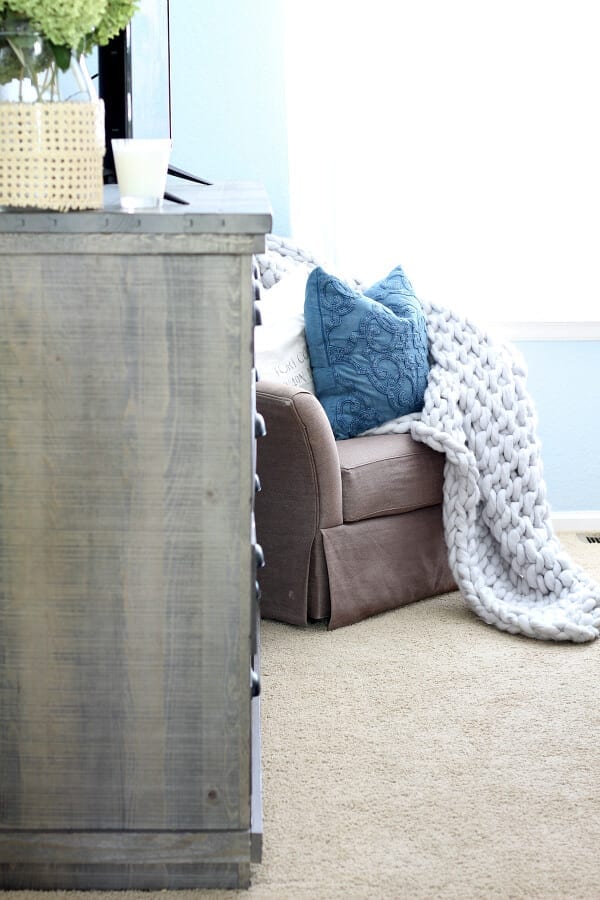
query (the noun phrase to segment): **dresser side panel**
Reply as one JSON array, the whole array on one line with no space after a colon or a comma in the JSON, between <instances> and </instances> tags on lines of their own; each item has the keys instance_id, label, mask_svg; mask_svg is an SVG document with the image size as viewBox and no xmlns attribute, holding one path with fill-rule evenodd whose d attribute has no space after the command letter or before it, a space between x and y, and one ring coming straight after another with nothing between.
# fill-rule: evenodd
<instances>
[{"instance_id":1,"label":"dresser side panel","mask_svg":"<svg viewBox=\"0 0 600 900\"><path fill-rule=\"evenodd\" d=\"M91 255L17 256L1 260L0 279L0 770L1 829L247 829L249 788L248 599L251 434L248 375L251 365L250 313L248 308L250 257L181 255Z\"/></svg>"}]
</instances>

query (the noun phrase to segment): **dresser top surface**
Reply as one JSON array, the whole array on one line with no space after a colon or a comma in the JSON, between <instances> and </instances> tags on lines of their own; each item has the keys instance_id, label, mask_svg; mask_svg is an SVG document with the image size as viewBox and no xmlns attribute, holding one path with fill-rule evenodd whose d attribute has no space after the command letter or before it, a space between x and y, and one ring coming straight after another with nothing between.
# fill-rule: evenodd
<instances>
[{"instance_id":1,"label":"dresser top surface","mask_svg":"<svg viewBox=\"0 0 600 900\"><path fill-rule=\"evenodd\" d=\"M252 235L269 233L272 226L271 208L266 192L260 184L252 182L225 182L204 186L169 177L167 185L168 192L183 200L186 204L165 200L162 208L127 212L120 209L118 186L108 184L104 189L104 204L103 209L61 212L33 209L3 209L0 213L0 232L21 232L66 234L75 233L167 233Z\"/></svg>"}]
</instances>

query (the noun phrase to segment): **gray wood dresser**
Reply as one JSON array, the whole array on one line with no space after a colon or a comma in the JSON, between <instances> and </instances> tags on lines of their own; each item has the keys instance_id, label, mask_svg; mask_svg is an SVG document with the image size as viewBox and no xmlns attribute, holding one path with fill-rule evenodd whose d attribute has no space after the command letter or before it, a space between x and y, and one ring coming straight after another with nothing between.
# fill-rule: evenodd
<instances>
[{"instance_id":1,"label":"gray wood dresser","mask_svg":"<svg viewBox=\"0 0 600 900\"><path fill-rule=\"evenodd\" d=\"M261 816L258 704L258 642L256 560L260 554L253 528L255 437L261 426L254 409L252 255L262 251L271 223L269 202L260 186L240 183L190 188L177 180L168 188L189 202L188 206L166 203L162 210L128 214L119 211L117 187L106 187L104 210L61 214L38 211L0 211L0 888L65 889L147 889L249 886L251 861L260 858Z\"/></svg>"}]
</instances>

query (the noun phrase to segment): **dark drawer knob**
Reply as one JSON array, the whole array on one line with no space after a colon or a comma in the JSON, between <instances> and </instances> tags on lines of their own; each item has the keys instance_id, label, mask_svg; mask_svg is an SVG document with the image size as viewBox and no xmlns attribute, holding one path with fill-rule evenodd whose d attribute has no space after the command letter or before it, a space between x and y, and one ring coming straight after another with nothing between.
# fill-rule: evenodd
<instances>
[{"instance_id":1,"label":"dark drawer knob","mask_svg":"<svg viewBox=\"0 0 600 900\"><path fill-rule=\"evenodd\" d=\"M257 672L252 669L251 672L251 697L258 697L261 691L260 678Z\"/></svg>"},{"instance_id":2,"label":"dark drawer knob","mask_svg":"<svg viewBox=\"0 0 600 900\"><path fill-rule=\"evenodd\" d=\"M267 432L264 417L259 413L255 413L255 428L254 432L256 438L265 436Z\"/></svg>"},{"instance_id":3,"label":"dark drawer knob","mask_svg":"<svg viewBox=\"0 0 600 900\"><path fill-rule=\"evenodd\" d=\"M253 307L253 323L256 327L262 325L262 314L260 309L256 303L255 303Z\"/></svg>"},{"instance_id":4,"label":"dark drawer knob","mask_svg":"<svg viewBox=\"0 0 600 900\"><path fill-rule=\"evenodd\" d=\"M257 602L261 602L260 601L262 597L262 591L259 583L257 579L255 582L255 595Z\"/></svg>"},{"instance_id":5,"label":"dark drawer knob","mask_svg":"<svg viewBox=\"0 0 600 900\"><path fill-rule=\"evenodd\" d=\"M255 473L254 479L255 485L255 493L259 493L262 489L261 482L258 473Z\"/></svg>"}]
</instances>

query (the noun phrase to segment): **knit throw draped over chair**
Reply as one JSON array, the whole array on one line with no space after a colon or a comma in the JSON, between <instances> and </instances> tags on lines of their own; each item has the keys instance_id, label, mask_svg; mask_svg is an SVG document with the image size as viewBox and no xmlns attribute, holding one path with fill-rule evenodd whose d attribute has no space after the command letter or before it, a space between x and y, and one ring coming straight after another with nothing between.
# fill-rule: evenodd
<instances>
[{"instance_id":1,"label":"knit throw draped over chair","mask_svg":"<svg viewBox=\"0 0 600 900\"><path fill-rule=\"evenodd\" d=\"M409 431L414 438L445 454L443 505L444 526L451 570L466 601L483 620L502 630L547 640L583 642L595 639L600 632L600 589L562 550L552 526L543 475L534 407L525 387L526 371L513 349L495 344L489 336L470 322L443 308L423 303L428 323L431 366L423 410L409 420L386 423L375 432Z\"/></svg>"}]
</instances>

